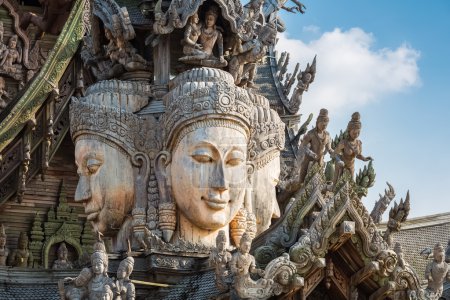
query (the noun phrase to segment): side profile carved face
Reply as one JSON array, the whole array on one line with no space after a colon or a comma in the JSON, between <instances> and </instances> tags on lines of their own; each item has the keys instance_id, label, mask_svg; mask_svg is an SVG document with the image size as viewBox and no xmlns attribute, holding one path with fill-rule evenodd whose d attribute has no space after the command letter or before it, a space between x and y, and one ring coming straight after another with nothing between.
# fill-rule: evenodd
<instances>
[{"instance_id":1,"label":"side profile carved face","mask_svg":"<svg viewBox=\"0 0 450 300\"><path fill-rule=\"evenodd\" d=\"M181 214L193 224L201 229L216 230L226 226L236 215L243 202L245 192L247 173L246 155L247 151L247 139L244 133L232 128L220 127L207 127L205 128L198 128L184 136L173 152L168 175L173 195Z\"/></svg>"},{"instance_id":2,"label":"side profile carved face","mask_svg":"<svg viewBox=\"0 0 450 300\"><path fill-rule=\"evenodd\" d=\"M271 219L280 217L280 212L276 196L276 190L275 188L279 181L280 171L280 156L275 157L268 163L253 173L252 180L253 191L252 196L252 204L256 218L257 226L257 235L267 229L271 223Z\"/></svg>"},{"instance_id":3,"label":"side profile carved face","mask_svg":"<svg viewBox=\"0 0 450 300\"><path fill-rule=\"evenodd\" d=\"M105 234L116 231L119 229L123 222L125 215L131 211L134 199L134 189L133 170L129 157L117 149L105 143L92 139L81 139L76 141L75 150L75 160L79 177L79 181L75 193L75 201L83 201L88 220L92 222L94 229Z\"/></svg>"}]
</instances>

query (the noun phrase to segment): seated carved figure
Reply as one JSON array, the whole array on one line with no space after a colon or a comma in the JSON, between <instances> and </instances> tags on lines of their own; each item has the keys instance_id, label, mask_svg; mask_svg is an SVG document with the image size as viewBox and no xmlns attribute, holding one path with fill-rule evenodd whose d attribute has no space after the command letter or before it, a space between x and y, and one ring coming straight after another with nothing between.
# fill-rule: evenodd
<instances>
[{"instance_id":1,"label":"seated carved figure","mask_svg":"<svg viewBox=\"0 0 450 300\"><path fill-rule=\"evenodd\" d=\"M57 253L58 254L58 258L54 263L52 269L71 269L73 268L73 264L68 259L68 250L65 243L63 241L59 247Z\"/></svg>"},{"instance_id":2,"label":"seated carved figure","mask_svg":"<svg viewBox=\"0 0 450 300\"><path fill-rule=\"evenodd\" d=\"M18 41L17 35L12 35L9 40L7 47L2 53L0 64L0 69L8 73L14 74L18 72L22 68L21 64L22 60L22 49L17 45Z\"/></svg>"},{"instance_id":3,"label":"seated carved figure","mask_svg":"<svg viewBox=\"0 0 450 300\"><path fill-rule=\"evenodd\" d=\"M233 286L234 290L233 291L239 298L244 299L251 298L254 289L264 289L273 284L273 280L261 278L256 281L251 278L250 274L257 274L262 277L264 276L264 270L256 268L255 258L249 253L252 241L250 236L245 232L240 241L239 251L233 254L230 264L231 271L234 275Z\"/></svg>"},{"instance_id":4,"label":"seated carved figure","mask_svg":"<svg viewBox=\"0 0 450 300\"><path fill-rule=\"evenodd\" d=\"M184 44L183 53L186 55L178 60L187 63L213 67L225 67L227 63L223 55L223 40L222 33L216 28L216 22L219 15L219 8L216 6L212 6L205 12L205 21L203 25L198 25L198 16L194 15L191 17L190 22L187 26L183 43ZM216 58L213 54L213 50L217 44L219 58Z\"/></svg>"},{"instance_id":5,"label":"seated carved figure","mask_svg":"<svg viewBox=\"0 0 450 300\"><path fill-rule=\"evenodd\" d=\"M29 251L28 246L28 241L29 243L28 237L25 232L21 232L18 241L18 248L14 250L13 250L8 259L8 265L15 267L31 267L32 265L33 260L33 256L31 252Z\"/></svg>"},{"instance_id":6,"label":"seated carved figure","mask_svg":"<svg viewBox=\"0 0 450 300\"><path fill-rule=\"evenodd\" d=\"M174 201L178 210L179 229L175 237L192 242L199 242L207 246L213 246L219 230L224 230L228 236L229 224L237 214L244 201L245 191L248 186L247 177L247 148L250 132L250 116L252 104L246 91L235 86L229 73L216 69L201 68L191 70L178 75L171 83L171 90L164 98L166 109L163 126L166 130L164 140L164 151L157 156L155 164L155 171L158 181L161 196L160 205L160 226L165 242L170 240L175 227L174 204L170 212L170 204Z\"/></svg>"},{"instance_id":7,"label":"seated carved figure","mask_svg":"<svg viewBox=\"0 0 450 300\"><path fill-rule=\"evenodd\" d=\"M268 100L260 95L250 95L254 98L255 105L253 109L251 121L252 121L251 139L248 149L248 156L253 166L253 174L251 175L252 191L252 198L251 205L248 209L253 212L256 218L256 235L269 228L272 218L280 218L280 211L276 196L276 192L275 187L278 183L280 172L280 151L284 148L285 140L284 124L279 117L276 111L270 109Z\"/></svg>"}]
</instances>

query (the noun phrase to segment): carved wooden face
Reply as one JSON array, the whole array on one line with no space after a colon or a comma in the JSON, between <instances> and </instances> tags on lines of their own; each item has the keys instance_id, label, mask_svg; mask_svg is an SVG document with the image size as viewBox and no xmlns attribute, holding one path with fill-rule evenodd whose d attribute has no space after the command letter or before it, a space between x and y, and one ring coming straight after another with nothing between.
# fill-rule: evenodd
<instances>
[{"instance_id":1,"label":"carved wooden face","mask_svg":"<svg viewBox=\"0 0 450 300\"><path fill-rule=\"evenodd\" d=\"M92 261L92 269L94 273L94 274L99 275L99 274L103 274L105 269L105 266L102 260L98 258L97 258Z\"/></svg>"},{"instance_id":2,"label":"carved wooden face","mask_svg":"<svg viewBox=\"0 0 450 300\"><path fill-rule=\"evenodd\" d=\"M205 128L198 128L184 136L172 154L172 160L169 173L171 189L179 210L192 224L202 229L217 230L227 225L236 215L244 200L247 172L246 156L247 150L247 139L245 134L235 129L223 127L207 127Z\"/></svg>"},{"instance_id":3,"label":"carved wooden face","mask_svg":"<svg viewBox=\"0 0 450 300\"><path fill-rule=\"evenodd\" d=\"M108 233L117 231L123 223L124 218L131 210L134 200L134 180L132 167L129 157L117 149L109 145L93 139L81 139L76 142L75 151L75 160L79 176L79 180L75 195L75 201L83 201L88 220L92 222L94 229L107 235Z\"/></svg>"},{"instance_id":4,"label":"carved wooden face","mask_svg":"<svg viewBox=\"0 0 450 300\"><path fill-rule=\"evenodd\" d=\"M276 192L275 187L278 183L280 174L280 156L277 156L264 166L262 168L255 170L255 171L252 177L252 186L253 190L252 195L252 203L253 211L256 217L257 233L258 234L270 227L272 217L279 217L280 213L278 203L276 197Z\"/></svg>"}]
</instances>

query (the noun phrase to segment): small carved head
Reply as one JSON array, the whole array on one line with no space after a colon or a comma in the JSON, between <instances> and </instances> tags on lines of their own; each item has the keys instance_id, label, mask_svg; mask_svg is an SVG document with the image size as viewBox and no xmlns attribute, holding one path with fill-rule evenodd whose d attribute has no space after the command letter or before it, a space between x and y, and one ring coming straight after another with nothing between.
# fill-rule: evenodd
<instances>
[{"instance_id":1,"label":"small carved head","mask_svg":"<svg viewBox=\"0 0 450 300\"><path fill-rule=\"evenodd\" d=\"M29 242L27 234L25 232L21 232L18 241L18 249L23 250L29 249L28 248L28 244Z\"/></svg>"},{"instance_id":2,"label":"small carved head","mask_svg":"<svg viewBox=\"0 0 450 300\"><path fill-rule=\"evenodd\" d=\"M437 243L434 248L433 251L433 256L435 261L440 263L444 261L444 250L443 246L439 243Z\"/></svg>"},{"instance_id":3,"label":"small carved head","mask_svg":"<svg viewBox=\"0 0 450 300\"><path fill-rule=\"evenodd\" d=\"M121 262L119 265L117 272L117 279L128 279L133 270L134 264L134 258L130 256L121 261Z\"/></svg>"},{"instance_id":4,"label":"small carved head","mask_svg":"<svg viewBox=\"0 0 450 300\"><path fill-rule=\"evenodd\" d=\"M92 269L93 273L97 275L103 274L105 275L107 274L108 264L108 258L106 253L102 251L96 251L91 255L91 259Z\"/></svg>"},{"instance_id":5,"label":"small carved head","mask_svg":"<svg viewBox=\"0 0 450 300\"><path fill-rule=\"evenodd\" d=\"M325 130L327 127L329 122L328 111L327 109L322 108L320 111L319 115L317 118L316 124L317 128L321 131Z\"/></svg>"},{"instance_id":6,"label":"small carved head","mask_svg":"<svg viewBox=\"0 0 450 300\"><path fill-rule=\"evenodd\" d=\"M359 112L356 112L352 114L352 117L348 124L347 129L348 132L351 139L355 139L358 138L360 133L361 127L360 115Z\"/></svg>"},{"instance_id":7,"label":"small carved head","mask_svg":"<svg viewBox=\"0 0 450 300\"><path fill-rule=\"evenodd\" d=\"M227 244L227 240L226 235L224 230L220 230L216 238L216 247L221 253L224 249L225 250Z\"/></svg>"},{"instance_id":8,"label":"small carved head","mask_svg":"<svg viewBox=\"0 0 450 300\"><path fill-rule=\"evenodd\" d=\"M216 23L216 21L219 15L219 11L220 9L216 6L212 6L206 11L205 16L205 21L206 27L213 27Z\"/></svg>"},{"instance_id":9,"label":"small carved head","mask_svg":"<svg viewBox=\"0 0 450 300\"><path fill-rule=\"evenodd\" d=\"M68 252L68 250L65 243L63 241L59 247L57 252L58 254L58 259L61 260L67 260Z\"/></svg>"},{"instance_id":10,"label":"small carved head","mask_svg":"<svg viewBox=\"0 0 450 300\"><path fill-rule=\"evenodd\" d=\"M240 247L239 247L241 252L244 253L249 253L249 252L251 248L252 239L250 235L246 232L242 235L240 242Z\"/></svg>"},{"instance_id":11,"label":"small carved head","mask_svg":"<svg viewBox=\"0 0 450 300\"><path fill-rule=\"evenodd\" d=\"M16 48L18 40L18 39L17 35L12 35L9 40L8 45L9 47L13 49Z\"/></svg>"}]
</instances>

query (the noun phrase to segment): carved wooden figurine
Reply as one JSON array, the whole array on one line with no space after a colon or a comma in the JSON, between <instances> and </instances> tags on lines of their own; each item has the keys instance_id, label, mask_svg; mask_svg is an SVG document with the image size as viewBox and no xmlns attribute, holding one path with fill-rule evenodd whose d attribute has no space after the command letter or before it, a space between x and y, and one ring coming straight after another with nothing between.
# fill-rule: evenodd
<instances>
[{"instance_id":1,"label":"carved wooden figurine","mask_svg":"<svg viewBox=\"0 0 450 300\"><path fill-rule=\"evenodd\" d=\"M262 278L255 281L249 276L252 274L258 274L260 277L264 276L264 270L256 268L255 259L249 252L250 250L252 241L248 234L245 232L240 241L239 251L233 254L230 264L230 268L234 277L232 294L233 293L242 299L246 299L252 297L252 290L259 288L264 289L273 283L273 281Z\"/></svg>"},{"instance_id":2,"label":"carved wooden figurine","mask_svg":"<svg viewBox=\"0 0 450 300\"><path fill-rule=\"evenodd\" d=\"M9 98L9 96L5 89L6 88L5 81L3 77L0 77L0 111L5 108L6 108L7 104L7 103L4 98Z\"/></svg>"},{"instance_id":3,"label":"carved wooden figurine","mask_svg":"<svg viewBox=\"0 0 450 300\"><path fill-rule=\"evenodd\" d=\"M6 262L8 257L9 251L9 250L6 246L6 238L7 238L4 225L2 224L1 223L0 232L0 266L6 266Z\"/></svg>"},{"instance_id":4,"label":"carved wooden figurine","mask_svg":"<svg viewBox=\"0 0 450 300\"><path fill-rule=\"evenodd\" d=\"M225 232L226 231L220 230L217 236L216 241L216 247L211 248L210 261L210 265L215 266L215 281L217 289L222 293L229 291L232 280L232 274L230 273L229 266L232 257L230 252L226 248L228 244Z\"/></svg>"},{"instance_id":5,"label":"carved wooden figurine","mask_svg":"<svg viewBox=\"0 0 450 300\"><path fill-rule=\"evenodd\" d=\"M303 182L306 176L309 166L310 162L318 162L322 167L324 164L324 157L327 152L331 155L335 154L331 146L331 140L330 135L326 129L329 123L328 110L326 109L321 109L318 118L317 116L316 127L309 131L304 137L302 141L301 146L305 152L305 155L301 163L300 182Z\"/></svg>"},{"instance_id":6,"label":"carved wooden figurine","mask_svg":"<svg viewBox=\"0 0 450 300\"><path fill-rule=\"evenodd\" d=\"M58 258L54 263L52 269L71 269L73 268L73 264L68 259L68 250L65 243L63 241L59 247L57 253L58 254Z\"/></svg>"},{"instance_id":7,"label":"carved wooden figurine","mask_svg":"<svg viewBox=\"0 0 450 300\"><path fill-rule=\"evenodd\" d=\"M32 265L33 260L33 256L28 247L28 242L29 242L27 234L25 232L21 232L18 241L18 248L12 251L12 252L8 259L8 265L15 267L31 267Z\"/></svg>"},{"instance_id":8,"label":"carved wooden figurine","mask_svg":"<svg viewBox=\"0 0 450 300\"><path fill-rule=\"evenodd\" d=\"M335 150L336 158L336 167L334 183L338 181L337 180L343 173L344 169L348 170L353 177L354 173L354 166L355 158L365 161L374 160L369 156L366 157L362 155L362 142L358 138L360 133L361 127L360 114L356 112L352 114L352 117L348 124L347 129L347 135L337 146Z\"/></svg>"},{"instance_id":9,"label":"carved wooden figurine","mask_svg":"<svg viewBox=\"0 0 450 300\"><path fill-rule=\"evenodd\" d=\"M0 69L12 75L19 72L22 67L21 65L22 59L22 48L17 45L18 41L17 35L12 35L9 40L7 47L2 53L0 64Z\"/></svg>"},{"instance_id":10,"label":"carved wooden figurine","mask_svg":"<svg viewBox=\"0 0 450 300\"><path fill-rule=\"evenodd\" d=\"M182 52L186 55L178 60L186 63L212 67L224 67L228 64L224 58L223 38L222 34L216 26L216 22L220 11L217 6L212 6L205 12L205 22L201 25L198 24L198 17L194 14L190 19L185 32L185 37L183 41L184 47ZM214 56L213 51L215 46L217 46L218 52L218 59Z\"/></svg>"},{"instance_id":11,"label":"carved wooden figurine","mask_svg":"<svg viewBox=\"0 0 450 300\"><path fill-rule=\"evenodd\" d=\"M444 247L439 243L435 245L433 253L433 261L428 264L425 271L425 277L428 281L428 285L426 289L426 293L429 299L438 299L442 295L443 289L443 285L446 280L450 282L450 265L445 262Z\"/></svg>"},{"instance_id":12,"label":"carved wooden figurine","mask_svg":"<svg viewBox=\"0 0 450 300\"><path fill-rule=\"evenodd\" d=\"M115 300L134 300L136 296L135 293L135 287L129 278L133 270L134 265L134 261L133 257L128 257L120 262L117 272L117 279L114 286L115 296L116 294Z\"/></svg>"}]
</instances>

